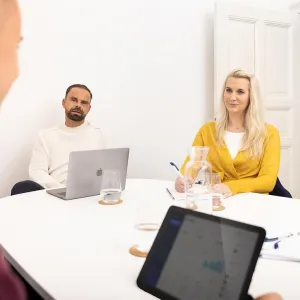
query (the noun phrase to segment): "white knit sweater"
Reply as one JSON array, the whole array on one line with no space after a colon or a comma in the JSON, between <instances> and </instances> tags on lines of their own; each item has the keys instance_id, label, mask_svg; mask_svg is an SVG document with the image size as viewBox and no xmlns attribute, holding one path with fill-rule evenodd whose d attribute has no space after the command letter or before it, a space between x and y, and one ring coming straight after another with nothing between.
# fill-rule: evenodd
<instances>
[{"instance_id":1,"label":"white knit sweater","mask_svg":"<svg viewBox=\"0 0 300 300\"><path fill-rule=\"evenodd\" d=\"M103 137L100 129L94 127L86 121L81 126L75 127L67 127L64 124L58 127L44 130L40 132L33 149L29 169L29 175L30 179L40 184L45 188L52 188L61 187L66 185L69 155L73 151L77 151L98 149L102 149L105 147Z\"/></svg>"}]
</instances>

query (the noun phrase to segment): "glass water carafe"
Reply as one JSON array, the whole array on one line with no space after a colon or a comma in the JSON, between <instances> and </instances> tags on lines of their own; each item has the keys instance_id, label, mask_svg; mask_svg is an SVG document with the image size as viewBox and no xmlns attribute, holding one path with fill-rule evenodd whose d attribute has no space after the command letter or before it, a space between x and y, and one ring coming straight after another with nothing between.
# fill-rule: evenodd
<instances>
[{"instance_id":1,"label":"glass water carafe","mask_svg":"<svg viewBox=\"0 0 300 300\"><path fill-rule=\"evenodd\" d=\"M195 210L210 214L212 213L212 196L211 189L212 169L211 165L207 160L207 156L209 151L209 147L200 146L196 147L192 147L190 153L190 161L186 164L185 169L184 179L185 183L186 203L186 207L189 209Z\"/></svg>"}]
</instances>

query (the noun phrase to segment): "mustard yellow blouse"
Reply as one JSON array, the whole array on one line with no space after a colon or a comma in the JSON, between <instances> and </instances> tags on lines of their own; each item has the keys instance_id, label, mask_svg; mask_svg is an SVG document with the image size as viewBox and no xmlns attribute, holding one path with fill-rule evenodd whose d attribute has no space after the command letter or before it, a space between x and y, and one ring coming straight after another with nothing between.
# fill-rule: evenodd
<instances>
[{"instance_id":1,"label":"mustard yellow blouse","mask_svg":"<svg viewBox=\"0 0 300 300\"><path fill-rule=\"evenodd\" d=\"M259 159L251 159L246 157L245 151L239 151L235 158L233 160L226 145L223 147L218 147L216 143L215 136L216 131L215 126L215 122L209 122L200 128L193 142L193 146L206 146L210 147L207 160L211 163L213 172L220 174L222 182L228 186L234 195L240 193L250 192L263 193L269 193L274 188L278 174L280 162L280 138L278 130L274 126L267 124L267 137L264 143L264 149L262 157ZM184 170L186 163L190 160L189 155L180 169L181 174L184 174Z\"/></svg>"}]
</instances>

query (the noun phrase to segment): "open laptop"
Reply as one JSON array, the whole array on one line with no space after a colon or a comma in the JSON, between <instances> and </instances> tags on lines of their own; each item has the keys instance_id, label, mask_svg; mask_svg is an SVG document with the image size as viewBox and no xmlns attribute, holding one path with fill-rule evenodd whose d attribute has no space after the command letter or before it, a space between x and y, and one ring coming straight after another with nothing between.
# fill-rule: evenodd
<instances>
[{"instance_id":1,"label":"open laptop","mask_svg":"<svg viewBox=\"0 0 300 300\"><path fill-rule=\"evenodd\" d=\"M70 153L69 157L67 181L66 188L50 189L45 192L65 200L68 200L92 196L100 194L101 176L104 170L112 169L119 170L121 185L123 191L125 189L129 154L129 148L117 148L113 149L92 150L82 151L75 151Z\"/></svg>"},{"instance_id":2,"label":"open laptop","mask_svg":"<svg viewBox=\"0 0 300 300\"><path fill-rule=\"evenodd\" d=\"M190 300L194 299L213 300L235 300L248 299L247 293L251 280L266 234L265 230L262 228L182 208L172 206L168 211L140 273L137 279L137 286L160 299L171 300Z\"/></svg>"}]
</instances>

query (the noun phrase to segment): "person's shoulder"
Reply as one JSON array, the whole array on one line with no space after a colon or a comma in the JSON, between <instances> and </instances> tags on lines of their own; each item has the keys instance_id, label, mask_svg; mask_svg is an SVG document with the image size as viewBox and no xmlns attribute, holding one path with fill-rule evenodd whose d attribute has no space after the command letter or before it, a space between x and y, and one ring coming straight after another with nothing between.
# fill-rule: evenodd
<instances>
[{"instance_id":1,"label":"person's shoulder","mask_svg":"<svg viewBox=\"0 0 300 300\"><path fill-rule=\"evenodd\" d=\"M99 131L101 131L101 128L98 126L96 126L90 122L87 122L87 127L92 130Z\"/></svg>"},{"instance_id":2,"label":"person's shoulder","mask_svg":"<svg viewBox=\"0 0 300 300\"><path fill-rule=\"evenodd\" d=\"M279 131L278 130L274 125L266 123L266 128L268 135L275 134L279 134Z\"/></svg>"},{"instance_id":3,"label":"person's shoulder","mask_svg":"<svg viewBox=\"0 0 300 300\"><path fill-rule=\"evenodd\" d=\"M90 129L101 130L99 126L96 126L92 123L88 121L87 122L87 127L92 128Z\"/></svg>"},{"instance_id":4,"label":"person's shoulder","mask_svg":"<svg viewBox=\"0 0 300 300\"><path fill-rule=\"evenodd\" d=\"M211 121L207 122L203 125L201 127L199 131L204 133L207 132L214 132L215 130L215 125L216 125L215 121Z\"/></svg>"},{"instance_id":5,"label":"person's shoulder","mask_svg":"<svg viewBox=\"0 0 300 300\"><path fill-rule=\"evenodd\" d=\"M56 127L52 127L40 130L38 134L39 137L48 137L46 136L50 135L55 132L59 131L61 128L61 126L54 126Z\"/></svg>"},{"instance_id":6,"label":"person's shoulder","mask_svg":"<svg viewBox=\"0 0 300 300\"><path fill-rule=\"evenodd\" d=\"M87 129L90 131L94 132L96 134L100 134L102 137L102 131L100 127L99 126L95 126L95 125L89 122L87 122Z\"/></svg>"}]
</instances>

